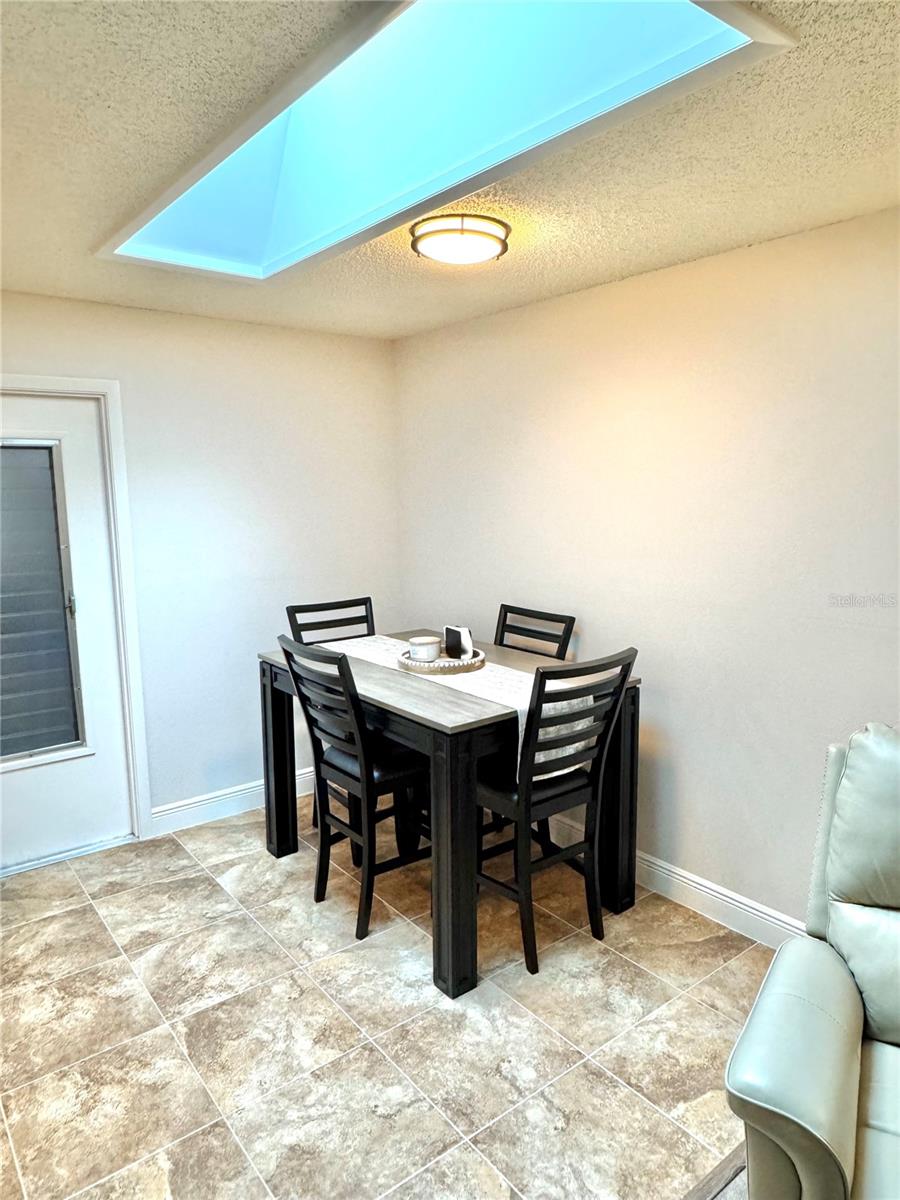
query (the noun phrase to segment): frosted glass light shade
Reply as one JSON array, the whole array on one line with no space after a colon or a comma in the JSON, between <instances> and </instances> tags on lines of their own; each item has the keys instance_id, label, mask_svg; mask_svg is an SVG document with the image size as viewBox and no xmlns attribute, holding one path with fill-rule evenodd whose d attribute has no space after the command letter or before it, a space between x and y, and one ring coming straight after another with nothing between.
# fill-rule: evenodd
<instances>
[{"instance_id":1,"label":"frosted glass light shade","mask_svg":"<svg viewBox=\"0 0 900 1200\"><path fill-rule=\"evenodd\" d=\"M443 263L455 265L473 265L496 259L506 253L511 229L507 223L496 218L470 214L445 214L422 219L411 226L412 248L418 255Z\"/></svg>"}]
</instances>

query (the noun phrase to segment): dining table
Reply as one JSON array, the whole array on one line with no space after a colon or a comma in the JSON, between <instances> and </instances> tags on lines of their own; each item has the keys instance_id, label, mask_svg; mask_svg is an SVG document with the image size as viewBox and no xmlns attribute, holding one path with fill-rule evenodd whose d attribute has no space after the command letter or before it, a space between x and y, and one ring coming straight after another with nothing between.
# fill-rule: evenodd
<instances>
[{"instance_id":1,"label":"dining table","mask_svg":"<svg viewBox=\"0 0 900 1200\"><path fill-rule=\"evenodd\" d=\"M523 713L509 698L521 694L539 665L554 666L556 659L514 648L475 641L495 681L508 687L487 688L480 672L453 676L454 685L403 669L395 659L389 666L376 636L340 641L340 652L348 654L368 726L427 756L430 764L432 870L433 976L435 986L454 998L477 986L477 851L479 832L477 779L478 761L495 754L516 761ZM640 678L630 679L612 736L603 775L600 816L601 903L617 914L634 905ZM259 653L267 849L275 858L298 852L294 693L283 655L278 650ZM388 635L399 642L436 631L416 628Z\"/></svg>"}]
</instances>

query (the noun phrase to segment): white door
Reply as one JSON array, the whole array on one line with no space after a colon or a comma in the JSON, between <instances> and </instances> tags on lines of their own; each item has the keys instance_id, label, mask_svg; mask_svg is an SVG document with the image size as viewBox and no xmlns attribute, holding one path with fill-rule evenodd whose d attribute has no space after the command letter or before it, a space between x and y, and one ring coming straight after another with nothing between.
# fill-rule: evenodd
<instances>
[{"instance_id":1,"label":"white door","mask_svg":"<svg viewBox=\"0 0 900 1200\"><path fill-rule=\"evenodd\" d=\"M110 535L107 479L97 400L90 398L4 394L0 435L0 760L0 867L20 866L126 838L135 831L130 796L122 675Z\"/></svg>"}]
</instances>

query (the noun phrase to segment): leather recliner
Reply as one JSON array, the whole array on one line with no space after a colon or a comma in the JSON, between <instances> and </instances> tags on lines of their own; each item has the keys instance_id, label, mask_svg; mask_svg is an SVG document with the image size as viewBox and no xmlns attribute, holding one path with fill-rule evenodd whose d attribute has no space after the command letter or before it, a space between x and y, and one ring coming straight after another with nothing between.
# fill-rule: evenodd
<instances>
[{"instance_id":1,"label":"leather recliner","mask_svg":"<svg viewBox=\"0 0 900 1200\"><path fill-rule=\"evenodd\" d=\"M745 1122L749 1200L900 1200L900 731L874 722L850 738L848 746L829 747L807 920L808 937L792 938L779 949L727 1067L726 1083L730 1107Z\"/></svg>"}]
</instances>

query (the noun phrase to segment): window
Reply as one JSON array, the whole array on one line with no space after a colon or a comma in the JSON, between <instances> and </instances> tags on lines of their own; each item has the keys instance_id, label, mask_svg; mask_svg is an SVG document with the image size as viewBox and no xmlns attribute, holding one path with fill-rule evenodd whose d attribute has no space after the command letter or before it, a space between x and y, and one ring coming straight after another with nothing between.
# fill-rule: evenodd
<instances>
[{"instance_id":1,"label":"window","mask_svg":"<svg viewBox=\"0 0 900 1200\"><path fill-rule=\"evenodd\" d=\"M0 450L0 759L29 757L43 751L80 743L83 737L74 625L74 598L72 594L62 490L59 444L4 441Z\"/></svg>"}]
</instances>

